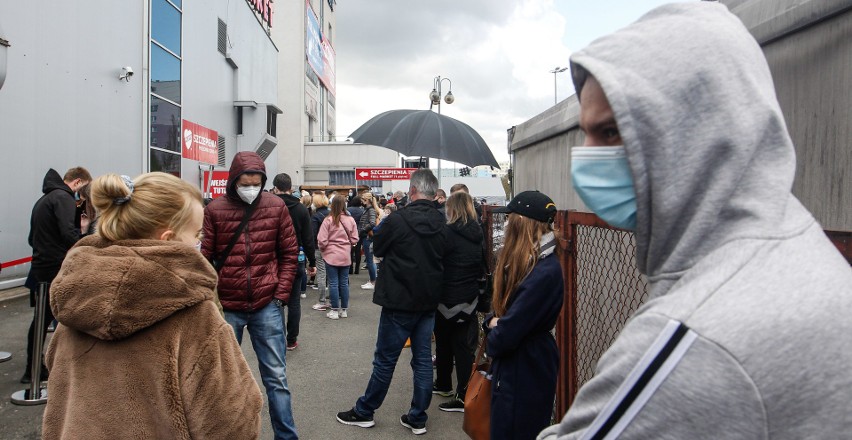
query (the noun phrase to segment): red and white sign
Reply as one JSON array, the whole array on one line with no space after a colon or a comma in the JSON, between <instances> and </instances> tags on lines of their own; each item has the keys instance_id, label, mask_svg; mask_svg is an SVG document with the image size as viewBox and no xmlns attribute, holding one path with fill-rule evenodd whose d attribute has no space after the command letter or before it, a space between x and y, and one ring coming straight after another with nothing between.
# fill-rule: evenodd
<instances>
[{"instance_id":1,"label":"red and white sign","mask_svg":"<svg viewBox=\"0 0 852 440\"><path fill-rule=\"evenodd\" d=\"M210 171L203 171L203 184L204 188L202 192L206 194L210 193L213 199L226 195L227 181L230 171L212 171L212 180L210 177ZM209 181L209 187L207 186Z\"/></svg>"},{"instance_id":2,"label":"red and white sign","mask_svg":"<svg viewBox=\"0 0 852 440\"><path fill-rule=\"evenodd\" d=\"M209 164L218 164L218 133L213 130L183 119L182 146L182 156L186 159L190 159Z\"/></svg>"},{"instance_id":3,"label":"red and white sign","mask_svg":"<svg viewBox=\"0 0 852 440\"><path fill-rule=\"evenodd\" d=\"M365 180L411 180L411 174L417 170L417 168L355 168L355 177L356 181Z\"/></svg>"}]
</instances>

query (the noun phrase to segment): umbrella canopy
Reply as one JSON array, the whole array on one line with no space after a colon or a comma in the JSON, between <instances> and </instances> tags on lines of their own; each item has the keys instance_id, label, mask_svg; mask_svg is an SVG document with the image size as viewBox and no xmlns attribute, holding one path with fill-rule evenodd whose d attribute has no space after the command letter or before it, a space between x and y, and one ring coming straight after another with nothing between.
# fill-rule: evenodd
<instances>
[{"instance_id":1,"label":"umbrella canopy","mask_svg":"<svg viewBox=\"0 0 852 440\"><path fill-rule=\"evenodd\" d=\"M380 114L370 119L350 135L354 142L385 147L409 156L421 156L452 161L470 166L485 165L500 167L484 140L473 128L458 120L427 110L392 110Z\"/></svg>"}]
</instances>

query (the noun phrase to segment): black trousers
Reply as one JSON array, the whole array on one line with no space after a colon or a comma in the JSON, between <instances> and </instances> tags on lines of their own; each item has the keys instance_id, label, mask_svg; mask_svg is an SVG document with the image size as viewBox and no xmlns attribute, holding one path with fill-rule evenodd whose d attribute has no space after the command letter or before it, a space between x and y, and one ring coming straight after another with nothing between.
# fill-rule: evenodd
<instances>
[{"instance_id":1,"label":"black trousers","mask_svg":"<svg viewBox=\"0 0 852 440\"><path fill-rule=\"evenodd\" d=\"M287 311L285 320L286 324L286 338L288 345L297 342L300 327L301 311L301 281L302 277L306 277L306 262L299 262L297 275L293 282L293 286L287 306Z\"/></svg>"},{"instance_id":2,"label":"black trousers","mask_svg":"<svg viewBox=\"0 0 852 440\"><path fill-rule=\"evenodd\" d=\"M349 273L352 274L358 274L360 270L362 247L364 239L360 238L357 244L352 247L351 257L353 264L350 268Z\"/></svg>"},{"instance_id":3,"label":"black trousers","mask_svg":"<svg viewBox=\"0 0 852 440\"><path fill-rule=\"evenodd\" d=\"M436 388L440 390L451 390L453 365L455 362L456 372L456 391L458 399L464 399L478 341L478 323L475 317L461 323L449 321L439 313L436 313L434 330L436 351Z\"/></svg>"}]
</instances>

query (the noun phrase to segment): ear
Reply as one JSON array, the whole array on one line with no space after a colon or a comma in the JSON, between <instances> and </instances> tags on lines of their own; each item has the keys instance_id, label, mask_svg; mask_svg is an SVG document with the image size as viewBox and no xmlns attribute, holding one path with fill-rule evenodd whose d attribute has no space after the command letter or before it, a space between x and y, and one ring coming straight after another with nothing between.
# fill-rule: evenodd
<instances>
[{"instance_id":1,"label":"ear","mask_svg":"<svg viewBox=\"0 0 852 440\"><path fill-rule=\"evenodd\" d=\"M172 240L175 236L175 232L169 229L166 229L155 232L155 239L166 241L168 241Z\"/></svg>"}]
</instances>

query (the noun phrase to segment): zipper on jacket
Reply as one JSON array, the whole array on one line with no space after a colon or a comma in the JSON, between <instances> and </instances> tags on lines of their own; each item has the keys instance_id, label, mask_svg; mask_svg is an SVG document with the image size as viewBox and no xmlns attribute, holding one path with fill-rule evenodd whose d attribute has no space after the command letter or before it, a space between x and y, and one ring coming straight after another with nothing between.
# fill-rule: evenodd
<instances>
[{"instance_id":1,"label":"zipper on jacket","mask_svg":"<svg viewBox=\"0 0 852 440\"><path fill-rule=\"evenodd\" d=\"M247 222L245 233L246 259L247 281L248 312L253 312L253 305L251 277L251 245L249 240L250 230L249 225Z\"/></svg>"}]
</instances>

